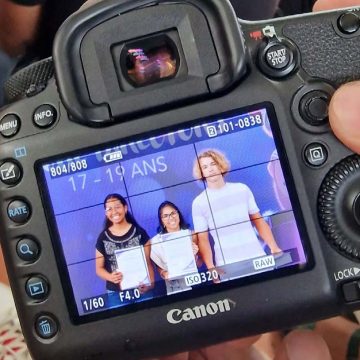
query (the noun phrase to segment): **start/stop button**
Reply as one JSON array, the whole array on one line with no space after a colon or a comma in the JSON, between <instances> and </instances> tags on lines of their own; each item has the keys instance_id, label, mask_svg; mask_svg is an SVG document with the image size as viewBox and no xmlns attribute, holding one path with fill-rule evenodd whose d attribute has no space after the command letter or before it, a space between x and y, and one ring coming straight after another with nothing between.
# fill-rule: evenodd
<instances>
[{"instance_id":1,"label":"start/stop button","mask_svg":"<svg viewBox=\"0 0 360 360\"><path fill-rule=\"evenodd\" d=\"M297 67L298 59L299 57L296 48L288 41L283 39L279 40L277 39L268 43L264 43L260 46L258 58L258 65L261 71L266 75L270 77L279 79L287 76L293 72Z\"/></svg>"},{"instance_id":2,"label":"start/stop button","mask_svg":"<svg viewBox=\"0 0 360 360\"><path fill-rule=\"evenodd\" d=\"M291 52L289 48L285 45L281 43L276 43L269 47L269 48L266 52L265 60L266 60L267 65L271 68L275 70L280 70L285 68L289 65L291 58Z\"/></svg>"}]
</instances>

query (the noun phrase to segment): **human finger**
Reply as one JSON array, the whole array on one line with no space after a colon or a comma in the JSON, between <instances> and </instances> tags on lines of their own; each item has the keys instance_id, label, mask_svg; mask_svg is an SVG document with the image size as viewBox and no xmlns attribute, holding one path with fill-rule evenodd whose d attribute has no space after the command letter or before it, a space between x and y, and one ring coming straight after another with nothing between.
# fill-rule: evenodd
<instances>
[{"instance_id":1,"label":"human finger","mask_svg":"<svg viewBox=\"0 0 360 360\"><path fill-rule=\"evenodd\" d=\"M358 0L317 0L315 4L314 5L313 10L315 11L330 10L338 8L342 8L360 5L360 1Z\"/></svg>"},{"instance_id":2,"label":"human finger","mask_svg":"<svg viewBox=\"0 0 360 360\"><path fill-rule=\"evenodd\" d=\"M208 360L216 360L223 359L230 360L251 359L251 355L253 351L252 345L259 339L260 335L235 340L226 342L220 344L207 347L190 353L189 360L196 360L200 358ZM197 356L200 352L201 356Z\"/></svg>"},{"instance_id":3,"label":"human finger","mask_svg":"<svg viewBox=\"0 0 360 360\"><path fill-rule=\"evenodd\" d=\"M318 334L309 330L294 330L286 336L276 352L274 360L320 360L331 360L330 352L326 343L324 339Z\"/></svg>"},{"instance_id":4,"label":"human finger","mask_svg":"<svg viewBox=\"0 0 360 360\"><path fill-rule=\"evenodd\" d=\"M357 82L352 82L344 85L336 91L330 103L329 110L329 116L330 124L335 134L339 139L341 141L353 151L360 154L360 81Z\"/></svg>"},{"instance_id":5,"label":"human finger","mask_svg":"<svg viewBox=\"0 0 360 360\"><path fill-rule=\"evenodd\" d=\"M187 352L183 352L185 353L181 353L169 356L161 357L160 360L188 360L189 358L189 353Z\"/></svg>"},{"instance_id":6,"label":"human finger","mask_svg":"<svg viewBox=\"0 0 360 360\"><path fill-rule=\"evenodd\" d=\"M80 8L80 10L86 9L87 8L103 0L87 0Z\"/></svg>"}]
</instances>

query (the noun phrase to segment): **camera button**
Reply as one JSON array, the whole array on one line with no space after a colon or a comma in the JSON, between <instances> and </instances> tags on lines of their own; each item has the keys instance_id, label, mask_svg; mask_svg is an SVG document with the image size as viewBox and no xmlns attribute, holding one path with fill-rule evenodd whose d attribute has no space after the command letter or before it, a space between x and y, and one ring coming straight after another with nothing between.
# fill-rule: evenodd
<instances>
[{"instance_id":1,"label":"camera button","mask_svg":"<svg viewBox=\"0 0 360 360\"><path fill-rule=\"evenodd\" d=\"M360 193L359 193L354 201L353 206L353 211L354 217L358 225L360 226Z\"/></svg>"},{"instance_id":2,"label":"camera button","mask_svg":"<svg viewBox=\"0 0 360 360\"><path fill-rule=\"evenodd\" d=\"M18 162L10 161L4 161L0 166L0 181L6 185L13 186L19 183L22 177L22 172L21 167L16 163Z\"/></svg>"},{"instance_id":3,"label":"camera button","mask_svg":"<svg viewBox=\"0 0 360 360\"><path fill-rule=\"evenodd\" d=\"M48 283L43 277L37 276L33 276L27 280L25 288L27 295L31 298L35 300L45 300L49 292L49 288Z\"/></svg>"},{"instance_id":4,"label":"camera button","mask_svg":"<svg viewBox=\"0 0 360 360\"><path fill-rule=\"evenodd\" d=\"M1 119L0 124L0 133L3 137L7 138L15 136L18 132L20 128L20 123L21 125L20 119L17 115L13 114L7 114Z\"/></svg>"},{"instance_id":5,"label":"camera button","mask_svg":"<svg viewBox=\"0 0 360 360\"><path fill-rule=\"evenodd\" d=\"M7 211L7 212L9 219L18 224L25 224L29 219L31 215L31 210L30 206L26 201L20 200L12 200L8 206Z\"/></svg>"},{"instance_id":6,"label":"camera button","mask_svg":"<svg viewBox=\"0 0 360 360\"><path fill-rule=\"evenodd\" d=\"M260 69L265 75L271 78L279 79L284 78L288 76L297 70L299 56L298 51L294 45L289 41L283 39L281 40L272 40L268 43L264 42L260 45L257 62Z\"/></svg>"},{"instance_id":7,"label":"camera button","mask_svg":"<svg viewBox=\"0 0 360 360\"><path fill-rule=\"evenodd\" d=\"M34 240L27 238L25 238L20 240L17 244L16 248L17 254L21 260L28 262L32 262L36 261L39 257L40 252L40 248L38 244Z\"/></svg>"},{"instance_id":8,"label":"camera button","mask_svg":"<svg viewBox=\"0 0 360 360\"><path fill-rule=\"evenodd\" d=\"M360 285L359 281L352 281L348 283L345 283L342 287L344 298L346 302L351 302L360 300Z\"/></svg>"},{"instance_id":9,"label":"camera button","mask_svg":"<svg viewBox=\"0 0 360 360\"><path fill-rule=\"evenodd\" d=\"M268 48L265 55L265 59L268 66L272 69L277 70L281 70L287 67L289 64L291 60L291 52L289 48L285 45L281 43L275 43Z\"/></svg>"},{"instance_id":10,"label":"camera button","mask_svg":"<svg viewBox=\"0 0 360 360\"><path fill-rule=\"evenodd\" d=\"M352 13L348 12L341 15L338 20L338 26L340 31L345 34L349 35L354 33L360 29L360 18L354 13Z\"/></svg>"},{"instance_id":11,"label":"camera button","mask_svg":"<svg viewBox=\"0 0 360 360\"><path fill-rule=\"evenodd\" d=\"M315 90L310 92L306 94L301 98L299 106L299 110L300 114L304 121L310 125L315 126L320 126L326 124L328 121L328 108L330 100L330 95L327 93L319 90Z\"/></svg>"},{"instance_id":12,"label":"camera button","mask_svg":"<svg viewBox=\"0 0 360 360\"><path fill-rule=\"evenodd\" d=\"M55 336L58 332L58 324L56 320L53 316L47 315L40 315L36 320L35 324L35 328L36 332L40 338L45 339L49 339Z\"/></svg>"},{"instance_id":13,"label":"camera button","mask_svg":"<svg viewBox=\"0 0 360 360\"><path fill-rule=\"evenodd\" d=\"M324 144L319 143L315 142L317 143L312 143L305 147L304 156L307 164L313 167L317 167L321 166L326 162L328 157L328 153L327 149Z\"/></svg>"},{"instance_id":14,"label":"camera button","mask_svg":"<svg viewBox=\"0 0 360 360\"><path fill-rule=\"evenodd\" d=\"M57 112L53 105L45 104L40 106L39 106L35 111L33 115L33 120L35 125L41 128L45 128L49 127L56 121L57 117Z\"/></svg>"}]
</instances>

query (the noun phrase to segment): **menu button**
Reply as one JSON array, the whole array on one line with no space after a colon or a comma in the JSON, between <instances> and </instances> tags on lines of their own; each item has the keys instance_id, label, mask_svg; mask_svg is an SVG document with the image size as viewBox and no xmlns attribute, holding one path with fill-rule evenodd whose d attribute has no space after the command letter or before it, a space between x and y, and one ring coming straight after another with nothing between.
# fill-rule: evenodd
<instances>
[{"instance_id":1,"label":"menu button","mask_svg":"<svg viewBox=\"0 0 360 360\"><path fill-rule=\"evenodd\" d=\"M7 138L16 135L20 128L20 121L19 117L14 114L8 114L1 119L0 124L0 133L2 136Z\"/></svg>"}]
</instances>

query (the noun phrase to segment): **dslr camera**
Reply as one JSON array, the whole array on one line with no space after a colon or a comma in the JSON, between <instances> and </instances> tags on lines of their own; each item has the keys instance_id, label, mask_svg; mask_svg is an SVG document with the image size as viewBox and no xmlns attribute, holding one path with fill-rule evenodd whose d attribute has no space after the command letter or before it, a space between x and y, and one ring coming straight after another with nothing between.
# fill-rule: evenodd
<instances>
[{"instance_id":1,"label":"dslr camera","mask_svg":"<svg viewBox=\"0 0 360 360\"><path fill-rule=\"evenodd\" d=\"M328 123L328 104L335 89L345 82L360 78L360 7L257 22L238 20L228 0L106 0L71 16L58 31L52 57L15 73L6 86L9 102L0 112L0 156L1 242L23 332L34 359L137 359L164 355L276 329L284 329L360 308L360 159L334 137Z\"/></svg>"}]
</instances>

